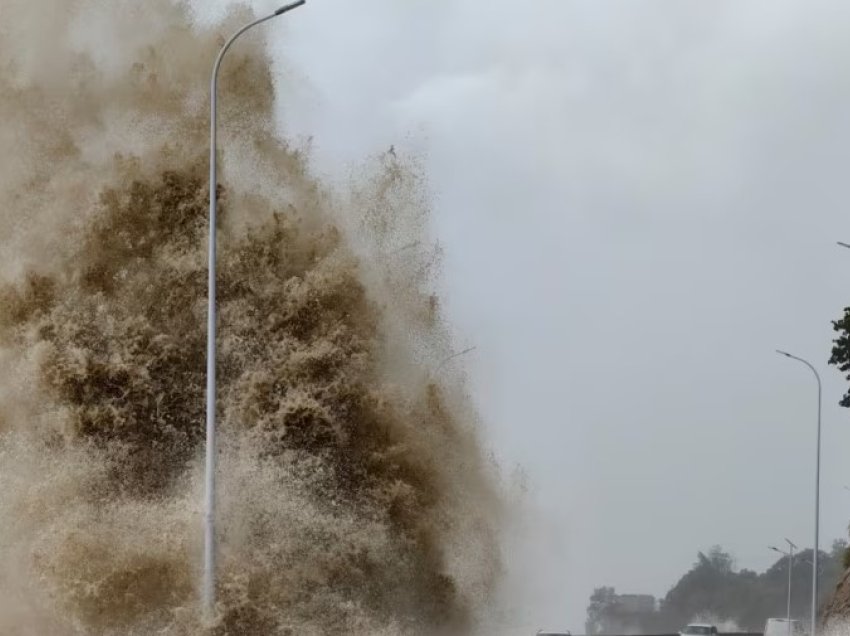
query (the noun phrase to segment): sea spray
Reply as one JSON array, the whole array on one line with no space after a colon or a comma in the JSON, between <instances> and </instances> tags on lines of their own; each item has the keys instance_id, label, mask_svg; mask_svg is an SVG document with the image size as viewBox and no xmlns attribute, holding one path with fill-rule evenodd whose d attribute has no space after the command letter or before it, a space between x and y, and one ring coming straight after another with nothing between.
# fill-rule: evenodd
<instances>
[{"instance_id":1,"label":"sea spray","mask_svg":"<svg viewBox=\"0 0 850 636\"><path fill-rule=\"evenodd\" d=\"M4 231L0 297L0 559L0 634L199 634L198 601L205 342L208 66L224 35L250 16L242 10L215 28L193 26L186 7L166 2L4 1L0 45L0 141L7 158L0 169L0 218ZM499 574L498 541L499 499L477 439L476 417L457 379L443 381L439 363L453 353L430 288L433 260L424 226L428 204L415 168L390 153L378 158L347 197L312 178L305 153L274 137L272 77L259 39L248 38L232 51L222 71L219 298L219 602L216 634L418 634L469 633ZM359 220L356 232L338 230L340 215Z\"/></svg>"}]
</instances>

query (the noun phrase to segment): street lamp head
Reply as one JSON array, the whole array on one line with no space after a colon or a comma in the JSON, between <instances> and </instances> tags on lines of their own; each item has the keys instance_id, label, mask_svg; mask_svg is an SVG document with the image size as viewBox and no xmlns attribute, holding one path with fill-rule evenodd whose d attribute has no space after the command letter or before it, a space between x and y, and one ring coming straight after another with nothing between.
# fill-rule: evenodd
<instances>
[{"instance_id":1,"label":"street lamp head","mask_svg":"<svg viewBox=\"0 0 850 636\"><path fill-rule=\"evenodd\" d=\"M275 16L278 16L291 10L299 7L305 4L307 0L300 0L284 6L276 10L274 13Z\"/></svg>"},{"instance_id":2,"label":"street lamp head","mask_svg":"<svg viewBox=\"0 0 850 636\"><path fill-rule=\"evenodd\" d=\"M850 244L844 242L838 241L837 242L838 245L846 248L850 248Z\"/></svg>"},{"instance_id":3,"label":"street lamp head","mask_svg":"<svg viewBox=\"0 0 850 636\"><path fill-rule=\"evenodd\" d=\"M791 357L793 356L789 353L781 350L776 350L777 353L786 357Z\"/></svg>"}]
</instances>

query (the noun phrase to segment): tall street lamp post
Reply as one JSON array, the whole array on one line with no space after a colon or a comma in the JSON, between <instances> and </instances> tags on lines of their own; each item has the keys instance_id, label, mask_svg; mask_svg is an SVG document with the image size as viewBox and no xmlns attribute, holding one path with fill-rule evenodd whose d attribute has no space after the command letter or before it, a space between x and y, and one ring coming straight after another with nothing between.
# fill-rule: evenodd
<instances>
[{"instance_id":1,"label":"tall street lamp post","mask_svg":"<svg viewBox=\"0 0 850 636\"><path fill-rule=\"evenodd\" d=\"M815 482L815 512L812 581L811 631L811 636L816 636L817 610L818 586L818 563L819 541L819 496L820 474L821 438L822 386L820 377L813 365L807 361L784 351L776 350L778 354L805 364L813 373L817 382L818 393L817 410L816 457Z\"/></svg>"},{"instance_id":2,"label":"tall street lamp post","mask_svg":"<svg viewBox=\"0 0 850 636\"><path fill-rule=\"evenodd\" d=\"M788 539L785 539L789 546L789 551L786 552L774 546L769 546L770 549L784 555L788 558L788 575L787 598L787 608L786 615L788 636L791 636L791 601L792 577L794 550L797 546Z\"/></svg>"},{"instance_id":3,"label":"tall street lamp post","mask_svg":"<svg viewBox=\"0 0 850 636\"><path fill-rule=\"evenodd\" d=\"M214 618L215 596L215 534L214 530L215 502L216 366L216 275L217 179L217 94L218 74L224 55L236 39L251 28L281 15L304 4L306 0L298 0L244 26L228 39L221 49L214 63L211 81L210 135L209 227L208 268L208 302L206 392L206 451L205 474L204 541L204 561L202 591L202 602L205 618L209 621Z\"/></svg>"}]
</instances>

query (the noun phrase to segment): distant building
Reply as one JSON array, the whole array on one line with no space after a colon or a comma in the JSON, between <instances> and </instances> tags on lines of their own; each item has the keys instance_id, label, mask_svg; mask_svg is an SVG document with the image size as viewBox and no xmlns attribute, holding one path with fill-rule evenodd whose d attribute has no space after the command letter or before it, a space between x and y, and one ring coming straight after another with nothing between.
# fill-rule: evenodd
<instances>
[{"instance_id":1,"label":"distant building","mask_svg":"<svg viewBox=\"0 0 850 636\"><path fill-rule=\"evenodd\" d=\"M641 594L618 594L614 598L615 611L620 614L626 614L624 615L635 614L640 615L653 613L656 608L656 600L654 596Z\"/></svg>"},{"instance_id":2,"label":"distant building","mask_svg":"<svg viewBox=\"0 0 850 636\"><path fill-rule=\"evenodd\" d=\"M632 634L651 633L657 608L655 597L651 595L637 594L615 594L610 596L605 608L592 625L588 625L588 634L595 634L600 636L608 634L625 635Z\"/></svg>"}]
</instances>

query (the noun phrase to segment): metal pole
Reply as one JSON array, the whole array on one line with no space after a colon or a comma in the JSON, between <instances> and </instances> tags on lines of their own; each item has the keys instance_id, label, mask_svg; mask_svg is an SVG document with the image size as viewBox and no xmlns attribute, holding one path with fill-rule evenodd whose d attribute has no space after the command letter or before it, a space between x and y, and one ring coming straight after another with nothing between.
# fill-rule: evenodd
<instances>
[{"instance_id":1,"label":"metal pole","mask_svg":"<svg viewBox=\"0 0 850 636\"><path fill-rule=\"evenodd\" d=\"M815 508L814 541L812 579L811 635L816 636L818 587L818 563L819 541L819 498L820 476L821 436L822 386L820 377L814 366L807 361L784 351L776 350L779 354L805 364L813 373L817 381L818 393L817 420L816 462L815 481Z\"/></svg>"},{"instance_id":2,"label":"metal pole","mask_svg":"<svg viewBox=\"0 0 850 636\"><path fill-rule=\"evenodd\" d=\"M774 546L767 546L772 550L788 558L788 566L789 570L787 592L786 624L786 627L788 632L788 636L791 636L790 610L791 604L791 565L793 557L793 544L788 539L784 539L789 543L789 546L792 546L790 551L786 552Z\"/></svg>"},{"instance_id":3,"label":"metal pole","mask_svg":"<svg viewBox=\"0 0 850 636\"><path fill-rule=\"evenodd\" d=\"M205 474L204 545L204 567L202 589L202 603L205 620L210 622L214 619L215 599L215 481L216 387L216 240L217 218L217 91L219 69L224 55L237 38L251 28L305 4L306 0L299 0L280 8L274 12L243 27L230 37L221 49L214 63L211 81L210 135L209 228L208 266L208 299L206 387L206 451Z\"/></svg>"}]
</instances>

